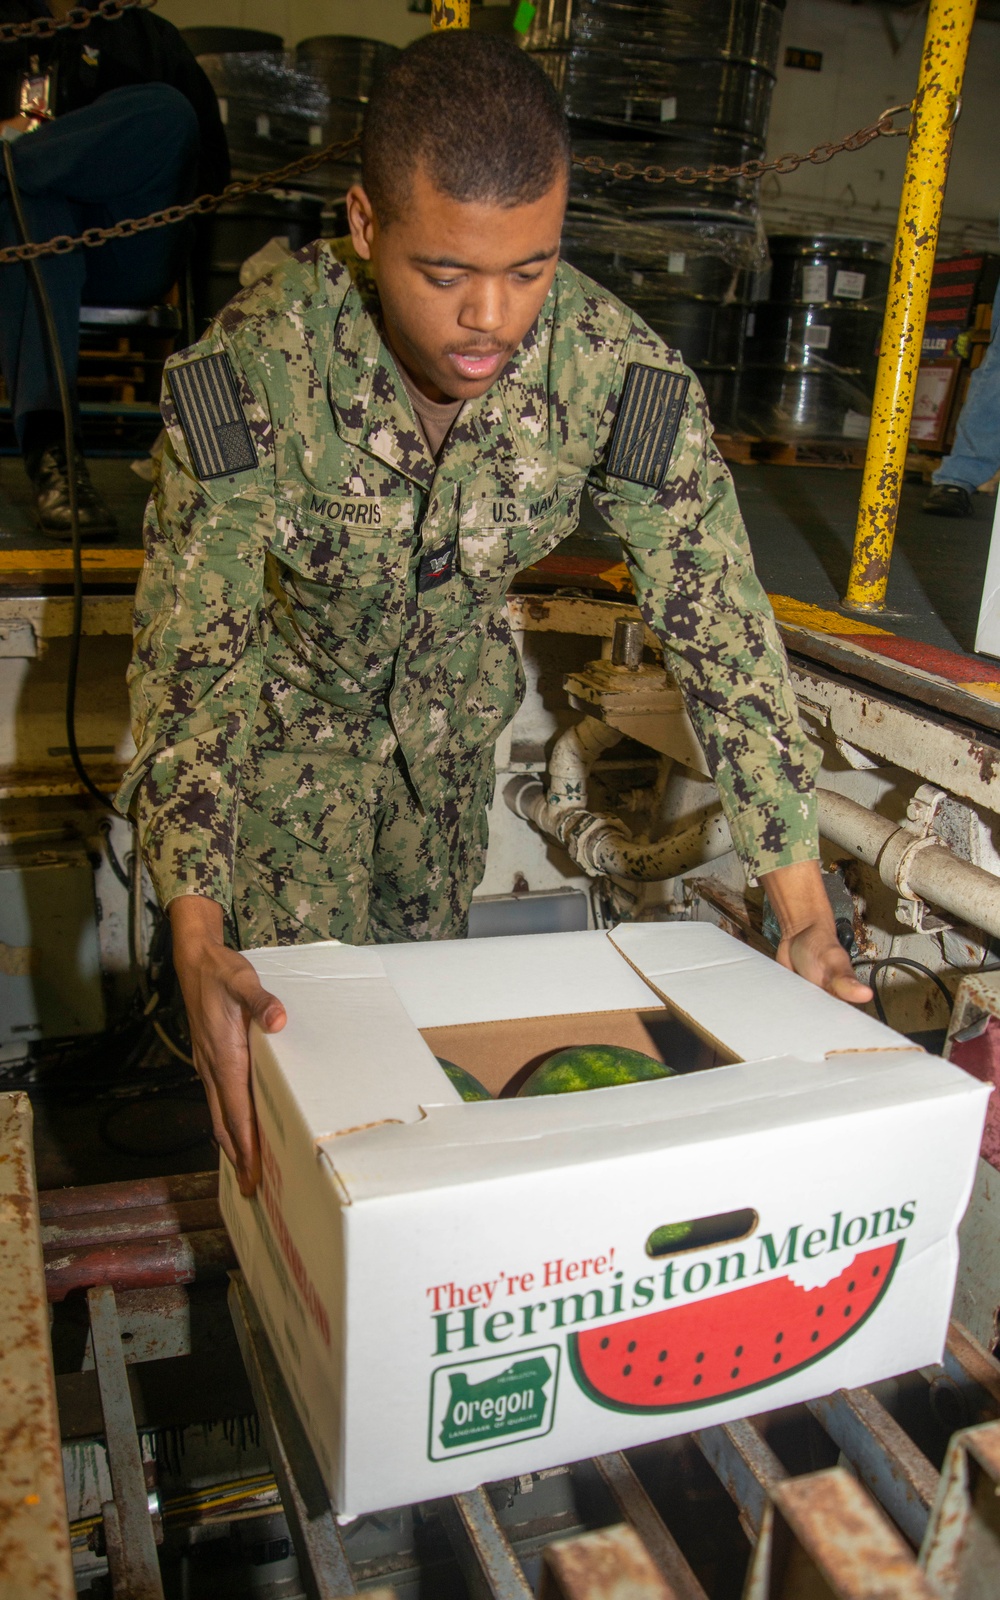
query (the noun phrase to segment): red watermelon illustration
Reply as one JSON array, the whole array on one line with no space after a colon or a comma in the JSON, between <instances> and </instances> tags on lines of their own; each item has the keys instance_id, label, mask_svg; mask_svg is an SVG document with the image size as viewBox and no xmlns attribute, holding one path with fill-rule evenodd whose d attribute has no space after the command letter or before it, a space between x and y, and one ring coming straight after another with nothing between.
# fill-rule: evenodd
<instances>
[{"instance_id":1,"label":"red watermelon illustration","mask_svg":"<svg viewBox=\"0 0 1000 1600\"><path fill-rule=\"evenodd\" d=\"M612 1410L633 1413L668 1412L717 1403L760 1389L808 1366L840 1346L872 1315L888 1288L904 1247L902 1241L859 1253L840 1275L819 1288L803 1289L787 1276L634 1318L607 1328L596 1328L569 1337L569 1359L577 1383L591 1399Z\"/></svg>"}]
</instances>

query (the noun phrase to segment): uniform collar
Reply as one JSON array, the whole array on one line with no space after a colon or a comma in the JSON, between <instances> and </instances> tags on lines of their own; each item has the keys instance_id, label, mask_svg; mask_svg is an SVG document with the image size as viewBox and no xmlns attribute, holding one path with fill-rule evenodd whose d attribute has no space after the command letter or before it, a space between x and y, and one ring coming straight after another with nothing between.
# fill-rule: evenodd
<instances>
[{"instance_id":1,"label":"uniform collar","mask_svg":"<svg viewBox=\"0 0 1000 1600\"><path fill-rule=\"evenodd\" d=\"M428 490L437 470L379 329L377 296L372 282L356 260L346 261L353 279L337 313L328 378L330 402L337 431L345 441L370 453ZM440 462L444 468L455 446L467 445L500 458L534 457L549 443L548 364L555 292L551 290L538 319L490 391L465 406L452 428Z\"/></svg>"}]
</instances>

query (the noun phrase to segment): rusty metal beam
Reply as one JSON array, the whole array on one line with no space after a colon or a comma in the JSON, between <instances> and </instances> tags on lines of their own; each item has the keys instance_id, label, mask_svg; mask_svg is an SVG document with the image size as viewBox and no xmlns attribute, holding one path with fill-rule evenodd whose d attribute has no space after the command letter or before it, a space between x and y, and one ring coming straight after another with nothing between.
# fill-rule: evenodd
<instances>
[{"instance_id":1,"label":"rusty metal beam","mask_svg":"<svg viewBox=\"0 0 1000 1600\"><path fill-rule=\"evenodd\" d=\"M914 1547L920 1546L938 1487L938 1472L885 1408L868 1389L843 1390L810 1403L809 1409Z\"/></svg>"},{"instance_id":2,"label":"rusty metal beam","mask_svg":"<svg viewBox=\"0 0 1000 1600\"><path fill-rule=\"evenodd\" d=\"M986 1420L1000 1416L1000 1363L982 1347L961 1324L952 1321L949 1327L943 1364L945 1372L978 1410L977 1420Z\"/></svg>"},{"instance_id":3,"label":"rusty metal beam","mask_svg":"<svg viewBox=\"0 0 1000 1600\"><path fill-rule=\"evenodd\" d=\"M543 1577L538 1600L675 1600L675 1592L660 1574L633 1528L623 1524L551 1543L543 1552Z\"/></svg>"},{"instance_id":4,"label":"rusty metal beam","mask_svg":"<svg viewBox=\"0 0 1000 1600\"><path fill-rule=\"evenodd\" d=\"M279 1369L258 1313L240 1272L234 1272L231 1279L229 1297L231 1315L257 1409L262 1432L296 1552L302 1583L309 1600L331 1600L358 1592L320 1471Z\"/></svg>"},{"instance_id":5,"label":"rusty metal beam","mask_svg":"<svg viewBox=\"0 0 1000 1600\"><path fill-rule=\"evenodd\" d=\"M769 1495L774 1488L788 1477L786 1470L755 1425L749 1419L698 1431L691 1436L738 1507L742 1526L752 1543L758 1537Z\"/></svg>"},{"instance_id":6,"label":"rusty metal beam","mask_svg":"<svg viewBox=\"0 0 1000 1600\"><path fill-rule=\"evenodd\" d=\"M440 1502L439 1509L442 1521L460 1567L472 1600L532 1600L533 1592L522 1567L500 1524L486 1491L481 1487Z\"/></svg>"},{"instance_id":7,"label":"rusty metal beam","mask_svg":"<svg viewBox=\"0 0 1000 1600\"><path fill-rule=\"evenodd\" d=\"M594 1457L594 1463L610 1491L619 1509L635 1530L676 1600L706 1600L705 1591L625 1456L619 1452Z\"/></svg>"},{"instance_id":8,"label":"rusty metal beam","mask_svg":"<svg viewBox=\"0 0 1000 1600\"><path fill-rule=\"evenodd\" d=\"M884 608L925 321L949 160L976 0L930 0L917 92L913 104L911 132L900 203L851 571L844 604L852 610L877 613Z\"/></svg>"},{"instance_id":9,"label":"rusty metal beam","mask_svg":"<svg viewBox=\"0 0 1000 1600\"><path fill-rule=\"evenodd\" d=\"M901 1537L849 1471L835 1468L787 1481L773 1488L747 1579L743 1600L941 1600Z\"/></svg>"},{"instance_id":10,"label":"rusty metal beam","mask_svg":"<svg viewBox=\"0 0 1000 1600\"><path fill-rule=\"evenodd\" d=\"M942 1473L940 1489L919 1559L941 1600L994 1600L1000 1592L1000 1421L961 1431L951 1440Z\"/></svg>"},{"instance_id":11,"label":"rusty metal beam","mask_svg":"<svg viewBox=\"0 0 1000 1600\"><path fill-rule=\"evenodd\" d=\"M43 1222L41 1228L42 1246L47 1252L88 1246L117 1244L149 1239L160 1239L180 1234L222 1228L223 1224L217 1198L206 1198L146 1207L137 1207L119 1211L75 1214Z\"/></svg>"},{"instance_id":12,"label":"rusty metal beam","mask_svg":"<svg viewBox=\"0 0 1000 1600\"><path fill-rule=\"evenodd\" d=\"M134 1414L122 1348L114 1291L107 1286L89 1289L88 1300L94 1353L114 1499L111 1511L105 1510L105 1537L114 1593L124 1600L163 1600L163 1589Z\"/></svg>"},{"instance_id":13,"label":"rusty metal beam","mask_svg":"<svg viewBox=\"0 0 1000 1600\"><path fill-rule=\"evenodd\" d=\"M31 1596L33 1600L72 1600L76 1593L72 1563L42 1264L34 1173L31 1105L26 1093L0 1094L0 1296L4 1310L4 1336L0 1346L0 1474L0 1593L8 1597Z\"/></svg>"}]
</instances>

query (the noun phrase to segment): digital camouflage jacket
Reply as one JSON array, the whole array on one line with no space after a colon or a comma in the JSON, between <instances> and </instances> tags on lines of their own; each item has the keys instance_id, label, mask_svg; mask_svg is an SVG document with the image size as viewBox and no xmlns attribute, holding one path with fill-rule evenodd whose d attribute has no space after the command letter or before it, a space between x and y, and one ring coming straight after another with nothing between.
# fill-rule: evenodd
<instances>
[{"instance_id":1,"label":"digital camouflage jacket","mask_svg":"<svg viewBox=\"0 0 1000 1600\"><path fill-rule=\"evenodd\" d=\"M461 411L437 463L431 458L379 329L377 302L358 262L340 245L321 241L231 301L197 345L168 362L162 405L168 440L147 514L130 687L136 752L118 801L138 819L142 848L162 903L193 892L229 905L241 827L277 826L318 846L337 804L350 804L355 771L401 757L418 798L437 801L459 766L485 759L519 704L523 683L503 604L513 578L575 529L584 487L621 542L644 618L661 640L716 779L740 858L751 876L818 854L813 749L800 728L774 615L755 575L730 475L715 448L703 393L680 359L624 305L564 263L536 323L493 388Z\"/></svg>"}]
</instances>

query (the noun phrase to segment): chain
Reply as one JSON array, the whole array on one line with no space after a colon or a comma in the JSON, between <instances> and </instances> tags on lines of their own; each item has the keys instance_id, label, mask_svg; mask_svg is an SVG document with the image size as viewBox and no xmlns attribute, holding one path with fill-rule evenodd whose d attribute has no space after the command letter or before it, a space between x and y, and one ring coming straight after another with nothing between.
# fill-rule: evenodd
<instances>
[{"instance_id":1,"label":"chain","mask_svg":"<svg viewBox=\"0 0 1000 1600\"><path fill-rule=\"evenodd\" d=\"M117 20L126 12L135 9L146 9L155 5L158 0L102 0L93 10L78 4L62 18L44 15L26 22L0 24L0 44L7 44L21 38L49 39L62 30L79 30L87 28L94 19Z\"/></svg>"},{"instance_id":2,"label":"chain","mask_svg":"<svg viewBox=\"0 0 1000 1600\"><path fill-rule=\"evenodd\" d=\"M908 103L887 109L875 122L835 143L820 143L805 154L785 154L771 161L751 160L737 166L714 165L702 170L686 166L671 170L654 164L640 167L628 162L609 163L599 156L573 157L574 163L594 175L607 174L619 182L638 179L650 184L661 184L669 180L688 185L699 181L720 182L740 177L755 180L772 171L781 174L792 173L805 163L824 164L839 153L858 151L880 137L907 136L909 129L895 127L893 123L895 116L912 108Z\"/></svg>"},{"instance_id":3,"label":"chain","mask_svg":"<svg viewBox=\"0 0 1000 1600\"><path fill-rule=\"evenodd\" d=\"M78 235L60 235L43 242L10 246L0 250L0 266L51 255L66 254L80 247L94 248L108 242L180 222L192 216L207 213L224 203L270 187L280 187L325 163L338 159L360 143L357 138L324 149L254 179L232 182L218 195L204 194L187 204L171 206L143 217L122 220L106 228L91 227ZM755 180L767 172L791 173L804 163L823 164L839 153L859 150L880 137L906 136L908 129L894 127L893 118L911 107L902 104L884 111L877 121L835 143L821 143L804 155L786 154L770 162L751 160L740 166L712 166L701 171L686 166L672 171L658 166L637 167L627 162L609 164L598 156L574 157L574 162L592 174L607 173L618 182L637 178L651 184L661 184L670 179L686 185L699 181L719 182L739 176ZM105 4L126 4L128 0L105 0ZM150 0L131 0L145 5Z\"/></svg>"},{"instance_id":4,"label":"chain","mask_svg":"<svg viewBox=\"0 0 1000 1600\"><path fill-rule=\"evenodd\" d=\"M327 162L337 160L357 145L360 141L356 138L339 144L332 144L313 154L301 158L278 170L263 174L254 179L232 182L219 194L204 194L187 204L171 206L142 217L125 219L105 228L92 227L75 236L60 235L43 242L35 242L0 249L0 265L28 261L44 256L67 254L79 247L97 247L115 239L126 238L161 227L174 225L190 217L207 213L224 203L267 188L279 187Z\"/></svg>"}]
</instances>

